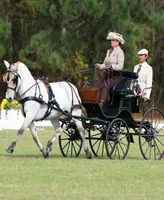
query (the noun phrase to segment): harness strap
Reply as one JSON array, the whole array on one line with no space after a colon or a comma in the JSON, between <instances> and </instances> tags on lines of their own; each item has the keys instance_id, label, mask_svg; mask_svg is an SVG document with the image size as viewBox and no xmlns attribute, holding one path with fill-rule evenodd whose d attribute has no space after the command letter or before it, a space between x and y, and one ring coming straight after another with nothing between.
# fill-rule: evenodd
<instances>
[{"instance_id":1,"label":"harness strap","mask_svg":"<svg viewBox=\"0 0 164 200\"><path fill-rule=\"evenodd\" d=\"M76 108L82 109L82 105L80 104L74 104L73 107L73 109Z\"/></svg>"},{"instance_id":2,"label":"harness strap","mask_svg":"<svg viewBox=\"0 0 164 200\"><path fill-rule=\"evenodd\" d=\"M41 99L36 97L30 96L29 97L25 97L24 99L19 100L19 103L23 105L21 106L24 107L24 103L27 101L35 101L42 104L44 103L45 104L49 107L48 108L44 116L40 119L38 120L41 121L49 116L50 113L52 109L54 109L61 112L63 114L71 118L72 116L66 112L61 109L58 103L55 99L47 104L48 103L46 103ZM23 116L26 117L24 110L24 108L22 110L23 112ZM54 106L55 104L56 108Z\"/></svg>"},{"instance_id":3,"label":"harness strap","mask_svg":"<svg viewBox=\"0 0 164 200\"><path fill-rule=\"evenodd\" d=\"M52 109L56 109L56 110L61 112L63 114L69 117L70 118L72 118L72 115L71 115L74 108L78 108L82 109L82 104L81 104L76 92L75 91L71 84L68 82L66 83L70 86L72 93L72 104L70 113L66 112L68 111L63 111L60 107L58 103L55 98L55 96L49 83L45 82L47 85L49 92L50 92L49 97L48 108L45 114L41 120L47 117L48 117L51 112ZM80 104L73 104L73 93L75 94L77 99L79 103ZM56 108L54 106L55 104Z\"/></svg>"},{"instance_id":4,"label":"harness strap","mask_svg":"<svg viewBox=\"0 0 164 200\"><path fill-rule=\"evenodd\" d=\"M29 88L27 89L29 90L27 90L22 94L19 96L19 99L25 94L32 88L35 86L36 86L37 82ZM21 101L20 99L19 101Z\"/></svg>"},{"instance_id":5,"label":"harness strap","mask_svg":"<svg viewBox=\"0 0 164 200\"><path fill-rule=\"evenodd\" d=\"M23 108L24 107L24 103L27 101L35 101L41 104L45 104L49 107L48 108L45 114L42 119L39 120L41 121L47 117L48 117L48 116L50 113L52 109L56 109L57 111L61 111L61 110L58 103L57 104L56 100L51 103L48 103L48 104L40 98L35 97L31 96L27 97L24 97L26 98L19 100L19 103L22 104ZM24 108L22 109L24 117L26 117L25 115ZM55 104L57 108L54 107Z\"/></svg>"},{"instance_id":6,"label":"harness strap","mask_svg":"<svg viewBox=\"0 0 164 200\"><path fill-rule=\"evenodd\" d=\"M12 90L15 91L15 88L7 87L7 88Z\"/></svg>"},{"instance_id":7,"label":"harness strap","mask_svg":"<svg viewBox=\"0 0 164 200\"><path fill-rule=\"evenodd\" d=\"M82 109L82 105L79 98L78 97L77 92L76 94L75 90L69 82L66 83L70 86L72 93L72 104L70 113L72 113L74 109L74 108L78 108ZM74 104L73 99L73 92L75 94L77 99L79 103L80 104Z\"/></svg>"},{"instance_id":8,"label":"harness strap","mask_svg":"<svg viewBox=\"0 0 164 200\"><path fill-rule=\"evenodd\" d=\"M48 105L48 108L45 114L41 120L42 120L48 117L51 112L52 109L54 109L58 111L64 112L60 110L62 109L60 108L58 103L55 98L53 101L49 101L47 105ZM57 107L57 108L54 107L54 105Z\"/></svg>"},{"instance_id":9,"label":"harness strap","mask_svg":"<svg viewBox=\"0 0 164 200\"><path fill-rule=\"evenodd\" d=\"M20 102L18 103L23 104L27 101L31 100L35 101L39 103L46 103L40 98L35 97L31 96L27 96L29 97L25 97L25 98L18 101Z\"/></svg>"},{"instance_id":10,"label":"harness strap","mask_svg":"<svg viewBox=\"0 0 164 200\"><path fill-rule=\"evenodd\" d=\"M23 112L24 118L25 116L24 107L24 103L27 101L35 101L41 104L45 104L49 107L48 108L45 114L42 118L43 119L39 119L39 121L40 121L48 117L51 112L52 109L54 109L69 117L70 118L72 118L72 113L73 109L78 108L82 109L82 105L79 98L78 97L78 96L71 84L67 82L71 89L72 93L72 103L71 109L69 114L67 111L63 111L60 107L58 103L55 98L54 93L53 93L50 85L48 83L48 88L52 93L52 94L51 98L53 97L53 99L51 99L49 97L49 100L47 104L42 98L38 98L35 96L29 96L19 100L19 103L22 104L23 110L22 108ZM73 93L75 94L77 99L79 103L80 104L73 104L74 103L73 100ZM34 84L37 85L38 87L38 84ZM55 106L57 107L54 107Z\"/></svg>"},{"instance_id":11,"label":"harness strap","mask_svg":"<svg viewBox=\"0 0 164 200\"><path fill-rule=\"evenodd\" d=\"M42 103L46 103L41 99L36 97L30 96L28 97L23 98L25 99L21 99L20 98L19 103L23 105L22 106L23 110L22 108L23 116L26 117L24 110L24 104L25 102L30 100L35 101L42 104Z\"/></svg>"},{"instance_id":12,"label":"harness strap","mask_svg":"<svg viewBox=\"0 0 164 200\"><path fill-rule=\"evenodd\" d=\"M56 97L55 96L50 85L46 80L42 79L39 80L44 84L44 85L48 94L49 102L54 101L52 100Z\"/></svg>"}]
</instances>

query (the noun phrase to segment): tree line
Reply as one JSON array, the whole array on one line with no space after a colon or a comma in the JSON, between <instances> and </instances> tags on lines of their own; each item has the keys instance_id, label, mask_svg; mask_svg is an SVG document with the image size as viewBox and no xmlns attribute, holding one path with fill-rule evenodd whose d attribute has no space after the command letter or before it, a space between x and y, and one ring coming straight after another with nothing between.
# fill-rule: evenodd
<instances>
[{"instance_id":1,"label":"tree line","mask_svg":"<svg viewBox=\"0 0 164 200\"><path fill-rule=\"evenodd\" d=\"M110 46L110 42L106 40L106 36L109 31L115 31L121 33L125 39L125 43L122 47L125 53L125 62L124 69L132 71L134 66L138 63L138 58L137 53L139 49L144 48L149 49L149 57L148 62L153 68L154 76L153 97L155 104L164 105L164 98L162 98L164 94L164 78L163 66L164 54L163 50L164 44L164 39L163 35L164 29L164 1L158 0L77 0L2 0L0 4L0 65L1 75L6 71L3 62L4 59L10 62L15 62L19 60L25 63L30 69L34 76L46 76L52 81L57 81L67 77L69 81L82 83L89 79L94 74L94 64L103 62L107 50ZM86 70L91 69L89 74L78 73L71 76L66 75L76 71ZM2 83L0 89L1 97L4 97L4 87Z\"/></svg>"}]
</instances>

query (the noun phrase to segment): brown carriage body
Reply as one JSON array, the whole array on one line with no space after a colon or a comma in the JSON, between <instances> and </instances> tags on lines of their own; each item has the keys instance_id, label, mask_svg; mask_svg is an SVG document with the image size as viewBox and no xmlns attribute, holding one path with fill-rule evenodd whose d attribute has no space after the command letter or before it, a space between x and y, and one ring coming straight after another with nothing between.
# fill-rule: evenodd
<instances>
[{"instance_id":1,"label":"brown carriage body","mask_svg":"<svg viewBox=\"0 0 164 200\"><path fill-rule=\"evenodd\" d=\"M87 104L98 104L98 88L94 87L79 87L77 88L82 101L82 103Z\"/></svg>"}]
</instances>

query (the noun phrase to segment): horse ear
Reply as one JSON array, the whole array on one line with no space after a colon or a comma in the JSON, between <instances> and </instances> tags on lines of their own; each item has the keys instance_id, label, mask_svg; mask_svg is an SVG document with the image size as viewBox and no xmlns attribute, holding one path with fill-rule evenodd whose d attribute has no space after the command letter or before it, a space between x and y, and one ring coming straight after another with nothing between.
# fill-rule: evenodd
<instances>
[{"instance_id":1,"label":"horse ear","mask_svg":"<svg viewBox=\"0 0 164 200\"><path fill-rule=\"evenodd\" d=\"M4 63L7 69L9 68L10 64L5 60L4 59Z\"/></svg>"},{"instance_id":2,"label":"horse ear","mask_svg":"<svg viewBox=\"0 0 164 200\"><path fill-rule=\"evenodd\" d=\"M18 70L19 62L18 60L15 64L15 65Z\"/></svg>"}]
</instances>

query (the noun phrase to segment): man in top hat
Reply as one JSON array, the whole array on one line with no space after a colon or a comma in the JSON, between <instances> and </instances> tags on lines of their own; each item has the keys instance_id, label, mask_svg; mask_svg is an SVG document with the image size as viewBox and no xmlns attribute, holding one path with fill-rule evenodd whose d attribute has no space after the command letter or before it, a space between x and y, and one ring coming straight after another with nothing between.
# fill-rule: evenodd
<instances>
[{"instance_id":1,"label":"man in top hat","mask_svg":"<svg viewBox=\"0 0 164 200\"><path fill-rule=\"evenodd\" d=\"M103 107L103 103L110 100L109 97L108 92L109 94L109 89L113 87L121 78L122 74L121 73L122 68L123 70L124 62L124 53L120 46L120 44L124 44L125 42L121 34L114 32L109 32L106 39L109 40L110 40L111 46L111 48L107 51L106 56L103 63L101 64L95 64L95 67L101 70L102 70L102 75L100 79L99 79L97 83L97 87L99 88L99 103L100 107Z\"/></svg>"},{"instance_id":2,"label":"man in top hat","mask_svg":"<svg viewBox=\"0 0 164 200\"><path fill-rule=\"evenodd\" d=\"M148 50L146 49L141 49L138 53L140 63L135 66L134 69L134 73L135 71L138 75L138 82L140 86L141 92L140 94L143 98L145 103L148 99L150 99L151 92L152 86L153 76L153 72L152 68L147 62L148 54Z\"/></svg>"}]
</instances>

